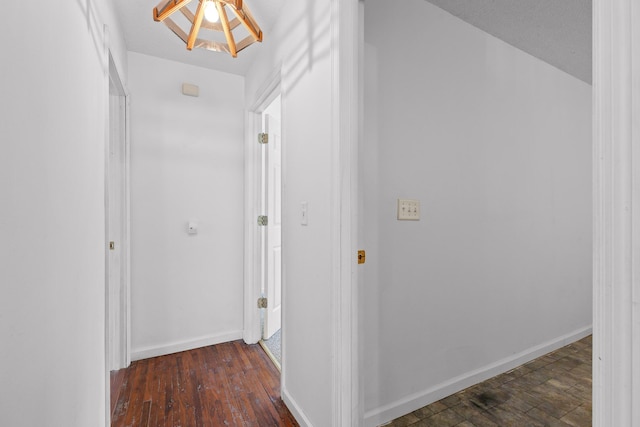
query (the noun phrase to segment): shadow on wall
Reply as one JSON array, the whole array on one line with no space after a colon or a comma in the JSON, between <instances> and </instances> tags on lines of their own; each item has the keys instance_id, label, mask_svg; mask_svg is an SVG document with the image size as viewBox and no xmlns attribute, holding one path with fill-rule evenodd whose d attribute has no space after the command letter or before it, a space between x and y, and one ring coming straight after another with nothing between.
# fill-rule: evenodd
<instances>
[{"instance_id":1,"label":"shadow on wall","mask_svg":"<svg viewBox=\"0 0 640 427\"><path fill-rule=\"evenodd\" d=\"M295 87L306 73L312 70L314 63L330 56L331 39L324 36L331 32L331 22L332 18L331 13L330 2L325 2L324 7L319 7L319 3L312 0L307 0L307 5L302 13L291 22L295 23L281 33L283 34L293 34L300 25L305 25L306 29L307 37L298 39L297 43L291 50L292 54L291 59L284 64L283 69L283 77L287 84L285 90L289 91ZM313 25L319 22L319 25Z\"/></svg>"},{"instance_id":2,"label":"shadow on wall","mask_svg":"<svg viewBox=\"0 0 640 427\"><path fill-rule=\"evenodd\" d=\"M104 28L100 21L92 0L75 0L81 12L85 17L87 25L87 31L92 40L96 55L99 60L102 69L106 76L109 72L108 55L105 54L105 48L104 44L105 34Z\"/></svg>"}]
</instances>

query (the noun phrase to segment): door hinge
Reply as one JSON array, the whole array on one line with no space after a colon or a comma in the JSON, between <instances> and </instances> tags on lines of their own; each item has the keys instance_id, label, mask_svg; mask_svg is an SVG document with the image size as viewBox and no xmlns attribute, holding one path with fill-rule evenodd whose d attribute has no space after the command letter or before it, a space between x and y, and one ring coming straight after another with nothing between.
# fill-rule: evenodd
<instances>
[{"instance_id":1,"label":"door hinge","mask_svg":"<svg viewBox=\"0 0 640 427\"><path fill-rule=\"evenodd\" d=\"M258 308L267 308L268 304L268 301L266 297L260 297L262 298L258 298L257 303Z\"/></svg>"},{"instance_id":2,"label":"door hinge","mask_svg":"<svg viewBox=\"0 0 640 427\"><path fill-rule=\"evenodd\" d=\"M259 133L258 136L258 142L261 144L267 144L268 142L268 133Z\"/></svg>"},{"instance_id":3,"label":"door hinge","mask_svg":"<svg viewBox=\"0 0 640 427\"><path fill-rule=\"evenodd\" d=\"M267 226L268 224L268 217L265 215L262 215L258 216L257 222L259 226Z\"/></svg>"},{"instance_id":4,"label":"door hinge","mask_svg":"<svg viewBox=\"0 0 640 427\"><path fill-rule=\"evenodd\" d=\"M366 260L366 252L363 250L359 250L358 253L358 264L364 264Z\"/></svg>"},{"instance_id":5,"label":"door hinge","mask_svg":"<svg viewBox=\"0 0 640 427\"><path fill-rule=\"evenodd\" d=\"M109 244L109 249L111 250L115 250L115 243L114 241L110 241Z\"/></svg>"}]
</instances>

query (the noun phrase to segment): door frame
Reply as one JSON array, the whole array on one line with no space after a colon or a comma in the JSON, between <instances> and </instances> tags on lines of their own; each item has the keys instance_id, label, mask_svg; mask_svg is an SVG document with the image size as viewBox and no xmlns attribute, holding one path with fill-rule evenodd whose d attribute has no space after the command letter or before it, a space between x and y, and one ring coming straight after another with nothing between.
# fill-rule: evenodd
<instances>
[{"instance_id":1,"label":"door frame","mask_svg":"<svg viewBox=\"0 0 640 427\"><path fill-rule=\"evenodd\" d=\"M640 425L640 409L635 401L640 394L640 250L640 80L640 8L635 0L595 0L593 6L593 276L593 427L630 427Z\"/></svg>"},{"instance_id":2,"label":"door frame","mask_svg":"<svg viewBox=\"0 0 640 427\"><path fill-rule=\"evenodd\" d=\"M260 151L261 147L256 137L262 128L262 112L281 92L281 65L271 75L257 97L250 105L245 118L246 125L245 144L245 183L244 187L245 203L244 215L245 219L244 232L244 246L245 250L244 263L244 315L243 340L249 344L256 344L262 337L260 325L260 313L256 302L261 295L261 288L259 279L261 274L261 256L260 249L261 241L259 229L256 223L261 203L261 193L260 189L261 179L257 169L261 160ZM286 153L284 142L282 148L282 199L285 199L285 188L286 167L285 163ZM286 122L284 97L282 97L281 112L281 123ZM283 267L282 289L285 285L284 269ZM285 135L281 135L283 142ZM284 312L282 322L284 326Z\"/></svg>"},{"instance_id":3,"label":"door frame","mask_svg":"<svg viewBox=\"0 0 640 427\"><path fill-rule=\"evenodd\" d=\"M262 130L269 135L269 142L262 149L262 160L263 166L261 186L265 203L262 207L262 214L267 215L268 221L266 227L262 227L262 262L265 266L262 270L262 285L261 292L262 296L267 298L268 303L262 312L262 326L261 330L262 340L269 340L281 327L282 306L281 301L282 292L276 292L283 281L276 280L276 273L280 268L280 280L282 271L282 262L278 268L274 252L274 243L280 246L280 258L282 258L282 222L278 222L276 211L280 211L280 220L282 215L282 185L277 190L277 184L281 184L282 178L281 168L282 164L281 159L281 105L276 117L271 114L267 114L276 99L280 98L280 92L276 90L277 97L272 100L261 114L263 125ZM275 175L274 162L278 162L281 167ZM276 133L272 127L276 120L278 125ZM280 138L280 141L276 142L276 136ZM280 196L280 203L278 204L278 196ZM281 304L276 304L279 298ZM274 231L277 226L279 231Z\"/></svg>"},{"instance_id":4,"label":"door frame","mask_svg":"<svg viewBox=\"0 0 640 427\"><path fill-rule=\"evenodd\" d=\"M109 51L109 82L113 84L122 100L122 110L120 114L122 121L120 130L124 140L120 141L124 162L121 178L123 191L122 198L122 208L124 213L122 226L122 242L118 242L121 252L121 264L123 283L120 292L121 298L114 307L110 304L109 283L109 209L110 161L109 150L111 127L110 111L107 112L108 119L107 128L107 147L105 163L105 188L106 242L105 246L107 253L106 257L107 303L108 308L115 308L112 314L121 320L122 326L115 336L116 346L120 350L116 356L112 356L110 349L109 318L110 314L107 310L106 326L107 330L107 361L109 367L117 369L128 367L131 361L130 354L130 243L130 97L121 78L121 74Z\"/></svg>"},{"instance_id":5,"label":"door frame","mask_svg":"<svg viewBox=\"0 0 640 427\"><path fill-rule=\"evenodd\" d=\"M360 369L361 329L360 314L358 249L359 241L358 229L359 223L359 164L358 153L362 131L361 98L363 85L361 80L364 20L364 0L331 0L331 6L332 112L332 201L332 254L333 271L332 284L333 376L332 380L333 408L332 412L333 426L346 427L359 427L363 422L363 385Z\"/></svg>"}]
</instances>

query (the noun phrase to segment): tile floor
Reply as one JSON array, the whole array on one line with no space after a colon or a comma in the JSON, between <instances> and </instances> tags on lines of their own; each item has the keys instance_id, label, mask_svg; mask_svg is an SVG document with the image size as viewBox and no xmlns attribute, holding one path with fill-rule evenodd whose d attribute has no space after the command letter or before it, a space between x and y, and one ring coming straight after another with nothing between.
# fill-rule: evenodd
<instances>
[{"instance_id":1,"label":"tile floor","mask_svg":"<svg viewBox=\"0 0 640 427\"><path fill-rule=\"evenodd\" d=\"M452 426L463 427L544 427L591 427L592 351L592 337L590 336L532 361L513 370L495 377L392 421L388 426L399 427L448 427Z\"/></svg>"},{"instance_id":2,"label":"tile floor","mask_svg":"<svg viewBox=\"0 0 640 427\"><path fill-rule=\"evenodd\" d=\"M281 370L282 359L281 354L281 329L279 329L272 337L267 340L262 340L263 348L266 347L265 351L268 350L267 354L274 362L279 370Z\"/></svg>"}]
</instances>

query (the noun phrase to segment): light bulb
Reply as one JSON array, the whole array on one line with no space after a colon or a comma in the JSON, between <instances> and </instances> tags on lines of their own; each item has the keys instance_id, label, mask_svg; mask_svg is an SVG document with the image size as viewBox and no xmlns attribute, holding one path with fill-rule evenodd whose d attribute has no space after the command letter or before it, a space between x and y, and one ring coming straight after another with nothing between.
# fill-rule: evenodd
<instances>
[{"instance_id":1,"label":"light bulb","mask_svg":"<svg viewBox=\"0 0 640 427\"><path fill-rule=\"evenodd\" d=\"M213 23L218 21L219 19L219 14L214 0L206 0L206 3L204 12L204 16L206 20Z\"/></svg>"}]
</instances>

